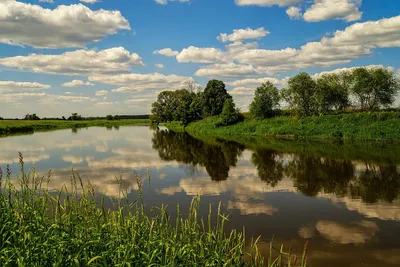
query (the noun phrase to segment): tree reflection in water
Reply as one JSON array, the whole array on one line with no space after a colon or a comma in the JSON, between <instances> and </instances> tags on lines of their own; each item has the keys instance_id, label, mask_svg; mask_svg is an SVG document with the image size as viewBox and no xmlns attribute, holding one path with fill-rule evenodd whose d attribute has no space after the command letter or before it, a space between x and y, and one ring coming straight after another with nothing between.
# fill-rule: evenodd
<instances>
[{"instance_id":1,"label":"tree reflection in water","mask_svg":"<svg viewBox=\"0 0 400 267\"><path fill-rule=\"evenodd\" d=\"M283 153L270 149L258 148L252 151L251 161L257 169L258 177L272 187L277 186L285 176L291 179L298 191L307 196L316 196L320 193L334 194L341 197L348 196L362 200L368 203L375 203L379 201L392 202L400 197L400 172L396 164L392 162L366 163L360 164L360 162L345 159L316 157L311 154L295 154ZM199 166L204 167L213 181L228 180L230 168L235 167L246 146L231 141L217 140L204 141L192 137L186 133L179 133L163 130L154 131L153 140L153 149L157 150L160 158L166 161L175 161L186 164L186 170L191 174L195 173Z\"/></svg>"}]
</instances>

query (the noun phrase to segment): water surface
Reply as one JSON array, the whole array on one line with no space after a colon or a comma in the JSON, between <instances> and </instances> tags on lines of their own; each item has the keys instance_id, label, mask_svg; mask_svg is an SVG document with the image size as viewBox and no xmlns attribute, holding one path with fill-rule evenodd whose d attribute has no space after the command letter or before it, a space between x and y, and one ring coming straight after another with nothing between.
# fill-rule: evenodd
<instances>
[{"instance_id":1,"label":"water surface","mask_svg":"<svg viewBox=\"0 0 400 267\"><path fill-rule=\"evenodd\" d=\"M174 207L180 202L182 210L187 209L191 199L202 191L202 211L207 215L209 202L216 208L220 202L224 213L230 214L228 227L241 230L245 225L248 238L261 236L261 249L266 252L268 248L267 244L274 235L276 244L292 245L294 251L300 252L306 240L309 240L310 266L400 266L400 150L394 145L345 143L287 142L272 140L243 140L242 145L236 142L215 139L199 140L184 134L177 134L164 129L152 130L147 127L135 126L134 127L106 128L94 127L77 131L63 130L0 138L0 168L10 163L14 174L18 173L18 151L22 151L27 168L34 166L40 174L52 169L51 188L59 188L70 181L71 168L77 171L85 180L89 179L96 190L112 197L117 197L120 191L116 177L121 174L124 178L121 186L130 192L131 199L137 198L137 188L135 172L143 177L150 172L151 186L144 177L145 202L157 206L164 204Z\"/></svg>"}]
</instances>

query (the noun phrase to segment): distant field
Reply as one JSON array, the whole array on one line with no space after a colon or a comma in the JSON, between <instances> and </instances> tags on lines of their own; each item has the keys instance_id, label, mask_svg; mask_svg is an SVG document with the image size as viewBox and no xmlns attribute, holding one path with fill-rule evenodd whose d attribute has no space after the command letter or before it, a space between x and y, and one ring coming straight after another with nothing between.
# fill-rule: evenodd
<instances>
[{"instance_id":1,"label":"distant field","mask_svg":"<svg viewBox=\"0 0 400 267\"><path fill-rule=\"evenodd\" d=\"M146 119L127 119L125 120L114 120L110 121L106 120L88 120L78 121L56 120L40 120L36 121L24 120L0 120L0 135L16 134L21 133L27 133L37 131L50 130L55 129L78 128L96 126L101 126L105 127L110 126L117 126L140 125L150 125L152 120Z\"/></svg>"}]
</instances>

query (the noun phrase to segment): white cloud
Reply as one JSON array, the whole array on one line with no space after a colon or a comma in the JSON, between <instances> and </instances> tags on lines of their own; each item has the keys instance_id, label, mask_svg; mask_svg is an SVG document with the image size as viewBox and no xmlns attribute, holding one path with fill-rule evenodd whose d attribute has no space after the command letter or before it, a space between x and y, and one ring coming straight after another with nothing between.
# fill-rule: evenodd
<instances>
[{"instance_id":1,"label":"white cloud","mask_svg":"<svg viewBox=\"0 0 400 267\"><path fill-rule=\"evenodd\" d=\"M234 87L248 87L253 89L253 91L254 91L256 87L260 86L263 83L268 82L268 81L272 83L276 86L280 88L284 87L286 86L289 79L289 77L287 77L281 80L276 78L268 77L264 77L266 78L250 79L246 79L238 80L230 82L226 82L226 85Z\"/></svg>"},{"instance_id":2,"label":"white cloud","mask_svg":"<svg viewBox=\"0 0 400 267\"><path fill-rule=\"evenodd\" d=\"M81 163L83 162L83 158L79 156L67 155L66 155L62 157L62 160L66 162L71 162L69 163L76 164Z\"/></svg>"},{"instance_id":3,"label":"white cloud","mask_svg":"<svg viewBox=\"0 0 400 267\"><path fill-rule=\"evenodd\" d=\"M348 27L342 31L336 31L332 38L324 38L321 40L321 44L334 46L355 45L362 45L368 47L400 47L400 16L390 18L386 18L376 21L369 21L361 23L356 23Z\"/></svg>"},{"instance_id":4,"label":"white cloud","mask_svg":"<svg viewBox=\"0 0 400 267\"><path fill-rule=\"evenodd\" d=\"M339 19L347 21L353 21L361 19L362 13L358 10L362 3L362 0L316 0L314 4L310 8L306 10L303 16L306 21L311 22L315 22L332 19Z\"/></svg>"},{"instance_id":5,"label":"white cloud","mask_svg":"<svg viewBox=\"0 0 400 267\"><path fill-rule=\"evenodd\" d=\"M87 86L93 86L95 85L89 82L85 82L81 80L71 80L73 81L62 84L62 86L66 87L70 87Z\"/></svg>"},{"instance_id":6,"label":"white cloud","mask_svg":"<svg viewBox=\"0 0 400 267\"><path fill-rule=\"evenodd\" d=\"M166 5L170 2L179 2L181 3L190 2L190 0L155 0L155 2L162 5Z\"/></svg>"},{"instance_id":7,"label":"white cloud","mask_svg":"<svg viewBox=\"0 0 400 267\"><path fill-rule=\"evenodd\" d=\"M54 3L54 0L39 0L39 2L50 3Z\"/></svg>"},{"instance_id":8,"label":"white cloud","mask_svg":"<svg viewBox=\"0 0 400 267\"><path fill-rule=\"evenodd\" d=\"M112 90L112 92L138 92L146 90L165 90L169 89L172 90L181 89L185 82L193 80L191 77L187 77L174 75L165 75L158 73L147 74L143 74L129 73L131 74L109 75L94 75L89 77L89 81L94 81L112 85L119 85L123 87Z\"/></svg>"},{"instance_id":9,"label":"white cloud","mask_svg":"<svg viewBox=\"0 0 400 267\"><path fill-rule=\"evenodd\" d=\"M221 33L217 38L219 40L223 42L240 42L247 39L258 39L263 37L269 34L270 32L264 29L264 27L259 27L261 28L253 29L249 28L243 29L234 29L232 34Z\"/></svg>"},{"instance_id":10,"label":"white cloud","mask_svg":"<svg viewBox=\"0 0 400 267\"><path fill-rule=\"evenodd\" d=\"M283 6L289 6L293 5L298 4L304 1L305 0L235 0L235 3L240 6L270 6L277 5L282 7Z\"/></svg>"},{"instance_id":11,"label":"white cloud","mask_svg":"<svg viewBox=\"0 0 400 267\"><path fill-rule=\"evenodd\" d=\"M177 55L180 53L177 51L175 51L169 48L165 48L160 50L156 50L152 53L154 54L158 54L163 55L168 57L172 57Z\"/></svg>"},{"instance_id":12,"label":"white cloud","mask_svg":"<svg viewBox=\"0 0 400 267\"><path fill-rule=\"evenodd\" d=\"M181 63L185 62L204 63L209 63L222 62L227 60L226 55L225 53L218 49L214 48L202 48L191 46L190 47L183 49L176 57L177 61Z\"/></svg>"},{"instance_id":13,"label":"white cloud","mask_svg":"<svg viewBox=\"0 0 400 267\"><path fill-rule=\"evenodd\" d=\"M100 0L80 0L80 2L88 3L89 4L93 4L98 2Z\"/></svg>"},{"instance_id":14,"label":"white cloud","mask_svg":"<svg viewBox=\"0 0 400 267\"><path fill-rule=\"evenodd\" d=\"M311 76L315 79L317 79L321 77L326 74L337 74L346 71L350 71L356 68L362 67L365 68L369 69L380 68L385 68L389 70L389 71L393 71L395 69L391 66L387 67L383 65L368 65L364 66L361 66L345 68L340 68L329 71L325 71L317 73Z\"/></svg>"},{"instance_id":15,"label":"white cloud","mask_svg":"<svg viewBox=\"0 0 400 267\"><path fill-rule=\"evenodd\" d=\"M100 91L96 91L95 94L97 96L107 96L109 92L110 91L104 90L98 90Z\"/></svg>"},{"instance_id":16,"label":"white cloud","mask_svg":"<svg viewBox=\"0 0 400 267\"><path fill-rule=\"evenodd\" d=\"M155 64L155 68L156 67L161 69L164 68L164 65L162 64Z\"/></svg>"},{"instance_id":17,"label":"white cloud","mask_svg":"<svg viewBox=\"0 0 400 267\"><path fill-rule=\"evenodd\" d=\"M102 10L93 11L87 7L81 4L72 5L68 6L62 5L53 10L44 8L38 5L29 4L16 1L7 0L0 3L0 43L19 45L27 45L38 48L54 48L77 47L84 47L86 43L98 42L108 35L115 34L120 30L130 30L129 22L123 17L119 11L112 11Z\"/></svg>"},{"instance_id":18,"label":"white cloud","mask_svg":"<svg viewBox=\"0 0 400 267\"><path fill-rule=\"evenodd\" d=\"M6 81L0 81L0 93L9 93L13 92L13 93L17 92L36 91L45 90L50 88L52 86L35 82L26 82Z\"/></svg>"},{"instance_id":19,"label":"white cloud","mask_svg":"<svg viewBox=\"0 0 400 267\"><path fill-rule=\"evenodd\" d=\"M301 8L292 6L293 7L289 7L286 11L287 15L291 18L290 19L298 20L296 19L301 19L302 15Z\"/></svg>"},{"instance_id":20,"label":"white cloud","mask_svg":"<svg viewBox=\"0 0 400 267\"><path fill-rule=\"evenodd\" d=\"M319 221L316 225L317 230L324 238L328 239L334 243L341 244L350 244L361 245L366 243L376 236L379 229L376 223L371 221L365 221L349 223L348 224L336 222L326 221Z\"/></svg>"},{"instance_id":21,"label":"white cloud","mask_svg":"<svg viewBox=\"0 0 400 267\"><path fill-rule=\"evenodd\" d=\"M292 58L297 55L298 51L293 48L285 48L287 49L277 50L254 49L246 50L235 55L234 59L243 64L248 64L258 66L274 66L282 64L284 62L286 62Z\"/></svg>"},{"instance_id":22,"label":"white cloud","mask_svg":"<svg viewBox=\"0 0 400 267\"><path fill-rule=\"evenodd\" d=\"M97 100L96 99L88 97L83 96L63 95L58 95L42 93L11 93L9 94L2 94L2 96L0 100L0 102L11 103L15 103L23 100L28 101L33 101L33 99L35 99L41 102L46 103L50 103L54 101L64 101L76 103L83 102L94 102Z\"/></svg>"},{"instance_id":23,"label":"white cloud","mask_svg":"<svg viewBox=\"0 0 400 267\"><path fill-rule=\"evenodd\" d=\"M57 55L53 55L31 54L27 56L20 56L0 58L0 65L13 68L17 68L20 70L30 70L34 72L68 75L89 75L93 73L114 73L129 72L132 65L143 65L141 57L135 53L131 53L122 47L116 47L100 51L88 50L79 50L67 52Z\"/></svg>"},{"instance_id":24,"label":"white cloud","mask_svg":"<svg viewBox=\"0 0 400 267\"><path fill-rule=\"evenodd\" d=\"M227 53L228 51L229 55L233 55L237 53L242 52L249 49L254 49L258 47L258 43L256 42L246 43L238 42L234 42L226 45Z\"/></svg>"},{"instance_id":25,"label":"white cloud","mask_svg":"<svg viewBox=\"0 0 400 267\"><path fill-rule=\"evenodd\" d=\"M225 64L216 64L209 66L200 68L200 69L196 71L195 76L205 77L242 77L255 76L260 74L260 72L256 70L253 66L249 65L240 65L233 63L229 63Z\"/></svg>"},{"instance_id":26,"label":"white cloud","mask_svg":"<svg viewBox=\"0 0 400 267\"><path fill-rule=\"evenodd\" d=\"M256 214L264 214L272 216L272 215L278 211L278 209L267 204L261 203L253 203L242 201L229 201L228 204L228 209L236 209L240 210L240 213L245 215Z\"/></svg>"}]
</instances>

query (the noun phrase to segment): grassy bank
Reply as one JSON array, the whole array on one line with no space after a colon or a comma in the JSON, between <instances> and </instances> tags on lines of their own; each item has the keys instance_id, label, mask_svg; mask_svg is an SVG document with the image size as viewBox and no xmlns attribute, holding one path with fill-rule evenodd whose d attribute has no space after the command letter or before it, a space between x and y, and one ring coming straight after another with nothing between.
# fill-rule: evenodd
<instances>
[{"instance_id":1,"label":"grassy bank","mask_svg":"<svg viewBox=\"0 0 400 267\"><path fill-rule=\"evenodd\" d=\"M23 168L23 160L20 154L21 172L19 178L11 178L8 170L0 174L0 266L7 266L188 266L269 266L274 267L285 266L305 266L306 256L297 259L297 265L295 257L271 246L268 260L264 261L257 248L256 243L246 244L244 234L236 231L226 232L223 227L227 219L218 209L216 218L212 218L211 205L208 218L204 221L199 217L200 196L194 198L188 211L180 212L178 207L176 223L172 224L164 206L147 213L141 198L130 203L127 198L128 192L121 192L121 197L113 200L113 210L104 208L105 198L96 194L90 184L85 186L77 173L71 174L71 183L58 192L49 192L46 188L46 180L51 179L50 172L47 178L39 177L32 171L26 173ZM143 195L141 178L137 177L139 195Z\"/></svg>"},{"instance_id":2,"label":"grassy bank","mask_svg":"<svg viewBox=\"0 0 400 267\"><path fill-rule=\"evenodd\" d=\"M229 137L235 136L238 137L275 137L287 139L349 139L383 141L393 140L400 141L400 112L366 112L364 113L348 113L333 115L329 115L310 117L300 119L293 117L279 117L263 120L256 120L248 119L232 126L220 127L215 126L218 121L218 117L213 117L189 124L185 129L188 133L198 136ZM165 124L169 129L177 131L182 131L183 127L176 123Z\"/></svg>"},{"instance_id":3,"label":"grassy bank","mask_svg":"<svg viewBox=\"0 0 400 267\"><path fill-rule=\"evenodd\" d=\"M79 121L57 120L39 120L35 121L25 120L0 120L0 135L4 135L26 133L31 133L37 131L41 131L58 129L79 128L95 126L109 127L116 126L139 125L150 125L152 120L146 119L128 119L126 120L114 120L110 121L106 120L87 120Z\"/></svg>"}]
</instances>

